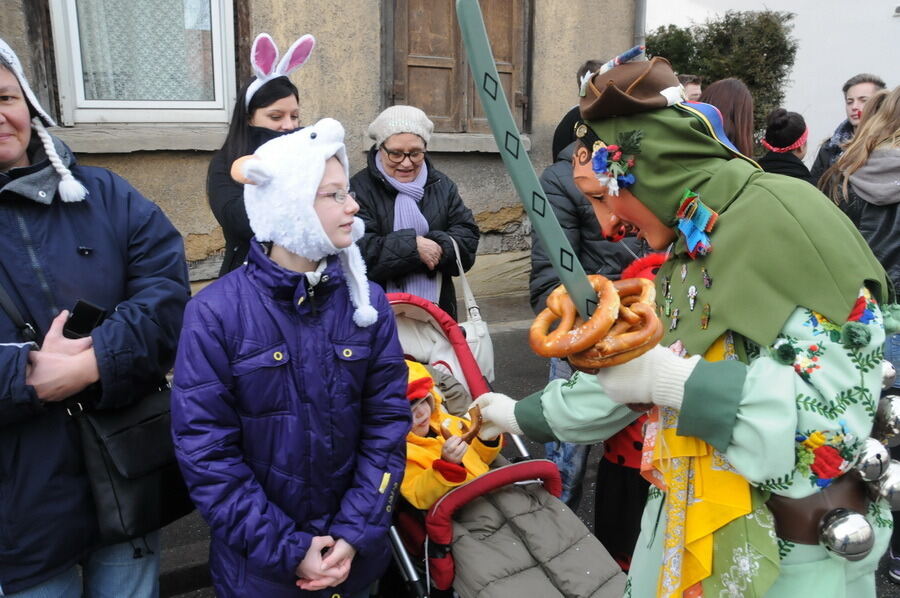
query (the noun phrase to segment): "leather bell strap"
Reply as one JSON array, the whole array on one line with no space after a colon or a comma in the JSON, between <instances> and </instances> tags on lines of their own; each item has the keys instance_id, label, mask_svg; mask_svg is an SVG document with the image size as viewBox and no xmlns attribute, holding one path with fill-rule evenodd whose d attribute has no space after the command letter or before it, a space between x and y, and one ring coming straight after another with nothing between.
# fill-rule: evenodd
<instances>
[{"instance_id":1,"label":"leather bell strap","mask_svg":"<svg viewBox=\"0 0 900 598\"><path fill-rule=\"evenodd\" d=\"M868 501L864 483L853 470L838 478L823 490L802 499L795 499L773 494L766 503L774 517L776 533L780 539L800 544L815 545L819 543L819 526L824 516L834 509L842 507L863 514L867 513Z\"/></svg>"}]
</instances>

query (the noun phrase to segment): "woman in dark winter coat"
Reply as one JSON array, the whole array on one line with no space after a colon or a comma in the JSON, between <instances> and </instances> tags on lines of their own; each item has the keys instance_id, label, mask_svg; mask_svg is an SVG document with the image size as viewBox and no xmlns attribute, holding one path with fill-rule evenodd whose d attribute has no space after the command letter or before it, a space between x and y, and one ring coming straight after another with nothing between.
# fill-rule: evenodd
<instances>
[{"instance_id":1,"label":"woman in dark winter coat","mask_svg":"<svg viewBox=\"0 0 900 598\"><path fill-rule=\"evenodd\" d=\"M360 206L359 215L365 223L365 234L359 243L368 269L368 276L390 292L403 291L431 300L456 319L456 296L451 277L459 274L454 248L455 241L462 267L467 271L474 263L480 233L471 212L464 204L455 184L444 174L434 168L425 154L434 125L420 109L409 106L393 106L383 111L369 126L368 133L375 142L368 155L368 165L351 178L351 188L357 195Z\"/></svg>"},{"instance_id":2,"label":"woman in dark winter coat","mask_svg":"<svg viewBox=\"0 0 900 598\"><path fill-rule=\"evenodd\" d=\"M763 157L758 160L758 164L767 172L795 177L815 185L809 170L802 161L807 152L808 128L802 116L795 112L789 112L782 108L776 108L767 117L767 125L764 138L761 143L768 151Z\"/></svg>"},{"instance_id":3,"label":"woman in dark winter coat","mask_svg":"<svg viewBox=\"0 0 900 598\"><path fill-rule=\"evenodd\" d=\"M239 91L225 143L213 157L208 167L207 192L210 208L222 228L225 241L225 252L219 275L223 275L238 267L245 261L253 234L248 221L243 198L243 185L234 181L230 174L231 165L237 158L251 153L265 142L299 127L299 91L286 75L304 63L315 44L312 36L306 35L295 42L282 62L288 61L282 69L276 63L278 52L268 34L261 34L256 38L251 51L251 58L256 74ZM296 62L289 61L292 56L296 56Z\"/></svg>"},{"instance_id":4,"label":"woman in dark winter coat","mask_svg":"<svg viewBox=\"0 0 900 598\"><path fill-rule=\"evenodd\" d=\"M210 568L219 597L368 596L368 587L382 574L391 556L387 533L405 466L405 439L412 419L405 394L407 375L393 314L380 288L365 279L364 265L355 242L364 232L349 183L343 127L334 119L324 119L311 126L268 142L234 165L245 185L245 204L254 236L246 265L210 284L188 304L177 358L172 396L172 423L177 457L194 502L211 527Z\"/></svg>"},{"instance_id":5,"label":"woman in dark winter coat","mask_svg":"<svg viewBox=\"0 0 900 598\"><path fill-rule=\"evenodd\" d=\"M106 169L78 165L69 149L45 129L54 122L38 103L11 48L0 39L0 283L16 310L0 311L0 596L119 596L154 598L159 595L159 532L128 542L100 546L96 506L82 455L79 425L67 411L67 402L99 411L130 405L158 388L171 366L189 290L182 238L160 209L121 178ZM79 330L88 337L75 339L63 334L69 312L81 299L105 310L103 323ZM32 331L17 324L10 311L17 311Z\"/></svg>"}]
</instances>

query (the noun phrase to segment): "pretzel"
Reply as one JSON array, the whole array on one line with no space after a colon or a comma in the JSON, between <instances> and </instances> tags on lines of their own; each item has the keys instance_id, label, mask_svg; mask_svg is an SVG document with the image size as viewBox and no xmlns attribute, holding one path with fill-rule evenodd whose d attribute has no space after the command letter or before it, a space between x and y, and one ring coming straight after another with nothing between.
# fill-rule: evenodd
<instances>
[{"instance_id":1,"label":"pretzel","mask_svg":"<svg viewBox=\"0 0 900 598\"><path fill-rule=\"evenodd\" d=\"M642 312L646 309L646 316L642 321L642 326L636 330L627 332L622 335L615 336L609 335L596 345L585 351L568 356L569 362L578 369L591 370L622 364L643 354L659 343L664 335L665 330L652 308L644 304L637 303L633 305ZM625 349L615 353L606 353L600 347ZM628 342L623 342L622 336L631 335L631 342L638 343L633 346Z\"/></svg>"},{"instance_id":2,"label":"pretzel","mask_svg":"<svg viewBox=\"0 0 900 598\"><path fill-rule=\"evenodd\" d=\"M461 432L460 436L465 443L470 443L477 435L482 425L483 421L480 409L477 405L471 408L468 412L471 424L467 424L463 421L457 421L456 423ZM451 428L454 420L447 418L442 421L440 428L441 435L446 440L455 434Z\"/></svg>"},{"instance_id":3,"label":"pretzel","mask_svg":"<svg viewBox=\"0 0 900 598\"><path fill-rule=\"evenodd\" d=\"M614 323L619 312L620 298L612 282L600 275L592 275L587 278L598 295L598 305L590 319L577 325L577 312L563 285L559 285L547 298L547 308L537 316L529 331L529 342L532 349L536 354L546 357L565 357L570 354L588 349L606 335ZM553 331L549 333L550 325L559 319L559 323Z\"/></svg>"},{"instance_id":4,"label":"pretzel","mask_svg":"<svg viewBox=\"0 0 900 598\"><path fill-rule=\"evenodd\" d=\"M658 344L665 331L655 312L656 289L653 283L646 279L633 278L610 283L619 299L615 314L619 317L605 330L584 326L577 316L574 305L562 287L555 289L547 299L547 309L538 316L531 328L529 339L533 350L540 355L548 356L545 352L548 345L555 350L574 331L581 333L576 343L569 343L564 354L554 353L553 357L567 357L572 365L579 369L591 371L603 367L621 364L642 354ZM608 291L607 280L599 275L588 276L603 305L603 293ZM561 320L554 333L540 336L557 317Z\"/></svg>"}]
</instances>

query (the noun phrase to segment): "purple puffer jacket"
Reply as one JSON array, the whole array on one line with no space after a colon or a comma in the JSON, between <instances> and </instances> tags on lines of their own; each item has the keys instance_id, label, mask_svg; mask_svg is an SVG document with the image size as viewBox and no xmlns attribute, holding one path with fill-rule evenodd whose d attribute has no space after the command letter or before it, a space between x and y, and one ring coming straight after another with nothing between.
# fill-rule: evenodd
<instances>
[{"instance_id":1,"label":"purple puffer jacket","mask_svg":"<svg viewBox=\"0 0 900 598\"><path fill-rule=\"evenodd\" d=\"M304 275L280 268L265 255L259 242L253 241L247 264L210 285L188 303L178 351L172 395L172 426L177 455L193 500L211 528L210 568L218 596L345 596L361 590L381 575L391 554L386 533L405 464L405 437L410 427L410 410L405 394L407 375L393 314L380 288L370 283L372 303L379 313L378 322L367 328L356 327L345 279L336 258L331 258L320 283L310 292ZM343 538L358 550L346 583L319 593L303 593L295 587L295 571L315 534Z\"/></svg>"}]
</instances>

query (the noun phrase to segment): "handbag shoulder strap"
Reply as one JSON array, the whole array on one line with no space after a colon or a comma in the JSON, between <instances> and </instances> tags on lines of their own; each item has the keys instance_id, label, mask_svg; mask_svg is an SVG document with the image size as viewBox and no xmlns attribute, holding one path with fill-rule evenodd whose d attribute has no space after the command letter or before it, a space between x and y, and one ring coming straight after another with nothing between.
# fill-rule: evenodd
<instances>
[{"instance_id":1,"label":"handbag shoulder strap","mask_svg":"<svg viewBox=\"0 0 900 598\"><path fill-rule=\"evenodd\" d=\"M18 330L23 341L28 342L36 342L37 336L34 327L29 323L25 321L18 309L2 284L0 284L0 305L10 318Z\"/></svg>"},{"instance_id":2,"label":"handbag shoulder strap","mask_svg":"<svg viewBox=\"0 0 900 598\"><path fill-rule=\"evenodd\" d=\"M468 319L475 320L481 320L480 309L476 301L473 293L470 287L459 256L459 251L457 242L452 236L448 235L453 245L457 267L458 265L459 276L463 290Z\"/></svg>"}]
</instances>

